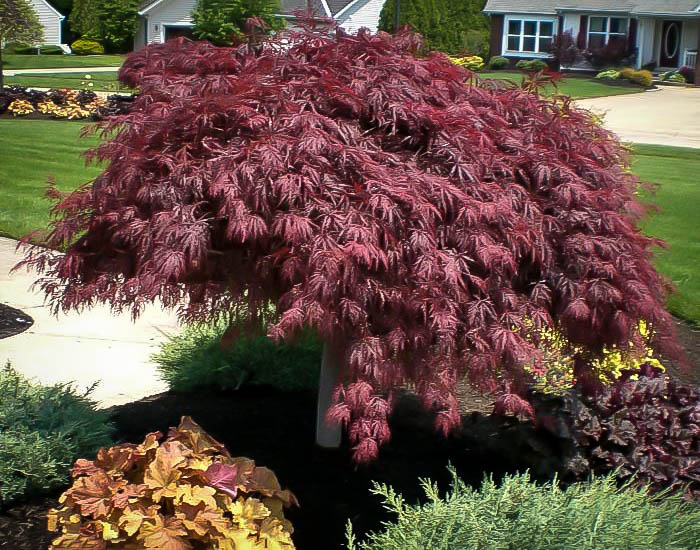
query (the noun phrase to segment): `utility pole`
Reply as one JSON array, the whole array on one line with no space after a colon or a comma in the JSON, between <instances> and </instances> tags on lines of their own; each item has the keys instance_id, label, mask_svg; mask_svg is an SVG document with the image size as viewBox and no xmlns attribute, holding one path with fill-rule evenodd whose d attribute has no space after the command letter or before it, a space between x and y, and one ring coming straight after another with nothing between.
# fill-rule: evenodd
<instances>
[{"instance_id":1,"label":"utility pole","mask_svg":"<svg viewBox=\"0 0 700 550\"><path fill-rule=\"evenodd\" d=\"M395 0L395 32L399 32L398 31L400 27L400 18L401 4L401 0Z\"/></svg>"}]
</instances>

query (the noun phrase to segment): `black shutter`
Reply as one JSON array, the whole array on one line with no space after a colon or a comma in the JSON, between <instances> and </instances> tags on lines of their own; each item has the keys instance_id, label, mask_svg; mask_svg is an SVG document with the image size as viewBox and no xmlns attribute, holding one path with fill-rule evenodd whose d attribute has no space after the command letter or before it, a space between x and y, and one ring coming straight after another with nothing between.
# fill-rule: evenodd
<instances>
[{"instance_id":1,"label":"black shutter","mask_svg":"<svg viewBox=\"0 0 700 550\"><path fill-rule=\"evenodd\" d=\"M580 18L580 23L578 35L577 40L577 45L579 49L586 49L588 40L587 41L588 23L588 16L583 14Z\"/></svg>"},{"instance_id":2,"label":"black shutter","mask_svg":"<svg viewBox=\"0 0 700 550\"><path fill-rule=\"evenodd\" d=\"M638 19L630 19L629 25L628 36L628 51L631 53L636 51L637 45L636 47Z\"/></svg>"}]
</instances>

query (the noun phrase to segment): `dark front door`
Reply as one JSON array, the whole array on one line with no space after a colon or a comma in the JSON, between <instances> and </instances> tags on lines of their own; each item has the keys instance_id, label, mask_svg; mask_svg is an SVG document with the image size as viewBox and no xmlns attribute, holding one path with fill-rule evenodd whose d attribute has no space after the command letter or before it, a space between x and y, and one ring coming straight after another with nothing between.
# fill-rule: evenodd
<instances>
[{"instance_id":1,"label":"dark front door","mask_svg":"<svg viewBox=\"0 0 700 550\"><path fill-rule=\"evenodd\" d=\"M662 67L679 67L680 57L682 22L666 20L663 21L660 51L660 56L659 65Z\"/></svg>"},{"instance_id":2,"label":"dark front door","mask_svg":"<svg viewBox=\"0 0 700 550\"><path fill-rule=\"evenodd\" d=\"M191 26L174 26L166 25L164 26L165 36L165 41L182 36L193 40L193 30Z\"/></svg>"}]
</instances>

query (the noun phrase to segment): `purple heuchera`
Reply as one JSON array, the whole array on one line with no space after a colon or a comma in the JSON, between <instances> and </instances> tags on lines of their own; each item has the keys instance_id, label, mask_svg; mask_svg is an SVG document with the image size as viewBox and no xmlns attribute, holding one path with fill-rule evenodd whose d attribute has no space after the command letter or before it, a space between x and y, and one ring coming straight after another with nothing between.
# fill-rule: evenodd
<instances>
[{"instance_id":1,"label":"purple heuchera","mask_svg":"<svg viewBox=\"0 0 700 550\"><path fill-rule=\"evenodd\" d=\"M525 390L524 362L538 360L536 347L517 330L527 321L539 326L556 326L572 341L595 353L605 345L626 345L634 336L637 321L644 318L656 328L656 346L675 352L662 280L649 263L652 241L637 230L633 218L643 210L635 200L636 178L626 170L627 155L614 136L566 99L556 102L516 89L488 89L464 83L471 75L440 53L417 58L419 40L413 35L320 33L287 31L266 42L226 49L180 39L130 54L119 73L122 83L142 89L129 112L102 123L109 140L91 152L88 158L106 162L104 171L94 182L57 202L49 247L68 247L64 257L36 248L26 262L47 274L41 285L57 311L105 302L138 315L145 304L157 298L189 320L209 320L219 314L245 312L254 318L276 308L268 333L277 340L290 339L309 326L342 353L345 369L330 417L348 423L357 461L371 460L390 435L387 422L396 389L412 383L426 406L437 412L437 427L447 433L460 424L456 387L463 377L486 392L510 385L501 402L515 412L529 412L528 402L514 397Z\"/></svg>"}]
</instances>

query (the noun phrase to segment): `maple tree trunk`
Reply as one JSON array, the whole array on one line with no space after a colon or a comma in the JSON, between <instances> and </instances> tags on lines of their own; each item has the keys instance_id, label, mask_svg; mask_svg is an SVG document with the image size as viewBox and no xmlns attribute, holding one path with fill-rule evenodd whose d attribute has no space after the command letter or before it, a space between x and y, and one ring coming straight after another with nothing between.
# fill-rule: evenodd
<instances>
[{"instance_id":1,"label":"maple tree trunk","mask_svg":"<svg viewBox=\"0 0 700 550\"><path fill-rule=\"evenodd\" d=\"M341 367L341 360L333 348L328 342L324 343L322 361L319 383L319 388L317 410L316 435L316 444L324 448L339 448L342 435L342 428L340 424L329 424L326 420L326 414L331 404L333 391L340 375Z\"/></svg>"},{"instance_id":2,"label":"maple tree trunk","mask_svg":"<svg viewBox=\"0 0 700 550\"><path fill-rule=\"evenodd\" d=\"M1 92L4 86L3 62L2 55L2 45L0 42L0 92Z\"/></svg>"}]
</instances>

